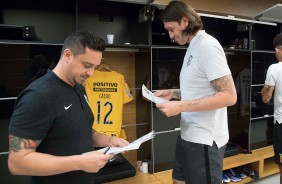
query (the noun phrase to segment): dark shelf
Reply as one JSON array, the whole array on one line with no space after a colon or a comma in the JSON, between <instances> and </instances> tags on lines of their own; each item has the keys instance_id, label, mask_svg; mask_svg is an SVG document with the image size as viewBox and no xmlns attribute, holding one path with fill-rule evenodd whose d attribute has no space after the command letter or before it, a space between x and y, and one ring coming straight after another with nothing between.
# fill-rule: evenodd
<instances>
[{"instance_id":1,"label":"dark shelf","mask_svg":"<svg viewBox=\"0 0 282 184\"><path fill-rule=\"evenodd\" d=\"M0 39L0 44L20 44L18 45L22 44L25 45L23 44L29 45L30 43L30 45L34 44L41 45L64 45L61 43L55 43L49 42L37 41L33 41L17 40L4 40Z\"/></svg>"}]
</instances>

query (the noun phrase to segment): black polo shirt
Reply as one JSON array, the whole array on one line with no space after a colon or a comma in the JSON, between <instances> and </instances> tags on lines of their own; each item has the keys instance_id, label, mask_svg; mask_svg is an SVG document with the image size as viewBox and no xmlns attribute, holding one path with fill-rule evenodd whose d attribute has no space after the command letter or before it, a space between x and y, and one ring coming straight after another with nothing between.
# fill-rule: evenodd
<instances>
[{"instance_id":1,"label":"black polo shirt","mask_svg":"<svg viewBox=\"0 0 282 184\"><path fill-rule=\"evenodd\" d=\"M56 76L50 69L46 74L30 84L19 96L16 102L15 108L10 122L9 133L22 138L36 140L42 140L36 151L58 156L65 156L76 155L93 150L92 131L93 115L89 106L84 88L82 85L77 85L73 87L69 85ZM93 179L93 175L82 171L74 171L66 173L51 176L37 177L31 177L32 183L42 183L59 184L66 183L79 184L94 183Z\"/></svg>"}]
</instances>

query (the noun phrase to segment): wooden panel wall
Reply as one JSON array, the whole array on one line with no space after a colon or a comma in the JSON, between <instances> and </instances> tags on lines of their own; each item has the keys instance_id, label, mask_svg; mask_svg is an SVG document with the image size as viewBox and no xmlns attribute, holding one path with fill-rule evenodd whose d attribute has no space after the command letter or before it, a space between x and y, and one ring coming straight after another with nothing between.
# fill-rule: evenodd
<instances>
[{"instance_id":1,"label":"wooden panel wall","mask_svg":"<svg viewBox=\"0 0 282 184\"><path fill-rule=\"evenodd\" d=\"M282 1L280 0L207 0L182 0L197 10L210 11L208 12L221 13L231 15L249 17L253 17L259 13L260 12L278 3L282 3ZM152 3L163 7L167 5L171 0L156 0Z\"/></svg>"},{"instance_id":2,"label":"wooden panel wall","mask_svg":"<svg viewBox=\"0 0 282 184\"><path fill-rule=\"evenodd\" d=\"M135 141L136 137L136 103L135 84L135 53L133 52L121 52L111 51L108 51L104 52L104 58L101 62L107 64L111 69L124 75L125 79L129 86L134 97L134 100L126 104L124 104L123 115L123 125L129 142ZM137 151L131 151L124 154L124 156L133 164L135 164L137 159Z\"/></svg>"}]
</instances>

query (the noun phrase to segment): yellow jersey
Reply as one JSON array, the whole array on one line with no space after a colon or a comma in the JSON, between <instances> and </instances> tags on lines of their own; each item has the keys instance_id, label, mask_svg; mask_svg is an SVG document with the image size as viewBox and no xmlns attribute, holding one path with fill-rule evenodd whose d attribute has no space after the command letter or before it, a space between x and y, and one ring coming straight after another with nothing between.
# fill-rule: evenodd
<instances>
[{"instance_id":1,"label":"yellow jersey","mask_svg":"<svg viewBox=\"0 0 282 184\"><path fill-rule=\"evenodd\" d=\"M121 137L126 139L126 135L122 128L121 129L122 123L123 104L130 102L134 99L126 82L123 75L117 72L113 71L106 72L95 70L93 75L85 81L85 87L91 109L95 118L94 117L93 127L97 132L104 133L113 136Z\"/></svg>"}]
</instances>

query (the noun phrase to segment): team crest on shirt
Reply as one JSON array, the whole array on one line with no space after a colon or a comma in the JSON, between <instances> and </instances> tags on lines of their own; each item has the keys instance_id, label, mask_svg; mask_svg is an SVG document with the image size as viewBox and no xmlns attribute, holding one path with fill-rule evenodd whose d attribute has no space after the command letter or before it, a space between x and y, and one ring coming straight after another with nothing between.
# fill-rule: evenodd
<instances>
[{"instance_id":1,"label":"team crest on shirt","mask_svg":"<svg viewBox=\"0 0 282 184\"><path fill-rule=\"evenodd\" d=\"M193 57L194 56L190 55L187 62L187 67L190 65L193 58Z\"/></svg>"}]
</instances>

